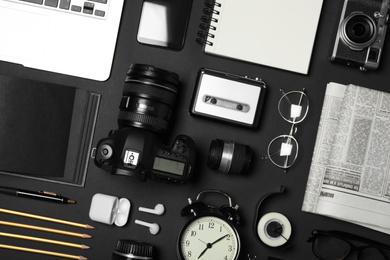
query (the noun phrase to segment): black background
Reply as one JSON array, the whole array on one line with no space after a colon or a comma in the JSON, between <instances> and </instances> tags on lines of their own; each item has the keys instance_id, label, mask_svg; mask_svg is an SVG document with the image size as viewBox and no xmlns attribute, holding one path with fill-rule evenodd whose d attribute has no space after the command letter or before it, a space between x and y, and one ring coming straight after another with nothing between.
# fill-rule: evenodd
<instances>
[{"instance_id":1,"label":"black background","mask_svg":"<svg viewBox=\"0 0 390 260\"><path fill-rule=\"evenodd\" d=\"M179 74L181 83L179 98L175 111L175 119L171 126L170 140L180 133L193 137L197 147L196 179L187 185L175 185L151 181L141 182L132 178L112 176L90 162L85 188L81 188L0 175L1 185L12 186L26 189L55 191L76 200L77 205L60 205L44 202L0 195L1 207L87 223L96 226L95 230L84 230L94 238L81 240L77 238L65 237L2 226L0 230L72 241L89 245L91 249L84 251L0 237L1 243L27 246L83 255L90 259L109 260L117 239L135 239L153 244L158 252L158 259L176 259L176 240L181 229L188 220L180 216L180 211L187 203L187 198L195 198L198 192L205 189L219 189L229 194L235 203L240 205L239 211L244 222L238 229L242 241L241 259L247 259L247 253L256 255L258 259L263 260L270 256L286 259L315 259L311 251L311 245L306 242L313 228L328 230L336 229L354 233L389 243L389 236L363 227L326 217L302 212L301 208L319 121L326 84L332 81L344 84L354 84L387 92L390 66L390 39L385 44L380 70L364 73L356 69L330 63L330 57L343 2L339 0L325 0L324 2L308 75L302 75L263 66L206 55L201 50L201 46L195 42L204 2L197 0L193 2L185 45L180 52L138 44L136 37L142 4L142 0L125 1L111 76L106 82L99 82L25 68L0 61L0 72L4 74L68 85L94 91L103 94L96 129L94 143L108 134L109 130L117 128L117 114L126 72L131 63L141 63L153 65ZM215 121L191 117L188 112L197 73L201 66L242 75L262 78L267 84L267 95L259 129L253 130L229 125ZM289 91L306 88L311 106L307 120L300 124L296 136L301 148L297 163L286 173L274 166L271 162L261 160L269 141L276 135L289 132L289 125L280 118L277 111L277 103L280 97L279 88ZM293 229L292 247L285 250L267 248L256 240L252 230L252 224L258 199L268 192L277 190L280 185L286 186L286 194L276 198L264 208L264 212L275 211L283 213L290 219ZM241 176L229 176L206 168L206 162L210 141L217 138L250 145L255 154L252 168L249 174ZM127 226L120 228L90 221L88 214L92 196L97 192L128 198L133 205ZM0 249L1 259L57 259L53 257ZM82 232L82 230L4 214L0 214L0 219L49 226ZM166 205L166 213L161 217L138 212L138 207L154 207L158 202ZM135 219L160 223L161 232L154 236L145 228L134 223ZM218 203L226 203L223 199L218 199ZM286 23L286 30L290 29Z\"/></svg>"}]
</instances>

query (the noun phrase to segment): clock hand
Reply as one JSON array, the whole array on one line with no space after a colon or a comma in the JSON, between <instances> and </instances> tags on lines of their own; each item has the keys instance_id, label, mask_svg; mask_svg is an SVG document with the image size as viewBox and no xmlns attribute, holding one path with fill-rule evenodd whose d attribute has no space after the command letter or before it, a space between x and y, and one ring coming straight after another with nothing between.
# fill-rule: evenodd
<instances>
[{"instance_id":1,"label":"clock hand","mask_svg":"<svg viewBox=\"0 0 390 260\"><path fill-rule=\"evenodd\" d=\"M212 248L213 245L218 242L222 240L229 235L227 234L225 235L211 243L207 243L206 246L206 247L201 253L198 257L198 259L205 254L208 249ZM202 243L206 243L204 242L203 241L199 239L199 241L201 241Z\"/></svg>"},{"instance_id":2,"label":"clock hand","mask_svg":"<svg viewBox=\"0 0 390 260\"><path fill-rule=\"evenodd\" d=\"M208 244L200 239L198 239L199 241L205 244Z\"/></svg>"},{"instance_id":3,"label":"clock hand","mask_svg":"<svg viewBox=\"0 0 390 260\"><path fill-rule=\"evenodd\" d=\"M210 248L211 248L212 245L209 243L207 243L206 247L201 253L198 257L198 259L205 254L206 251Z\"/></svg>"},{"instance_id":4,"label":"clock hand","mask_svg":"<svg viewBox=\"0 0 390 260\"><path fill-rule=\"evenodd\" d=\"M212 243L210 244L212 245L222 240L229 235L227 234L223 236Z\"/></svg>"}]
</instances>

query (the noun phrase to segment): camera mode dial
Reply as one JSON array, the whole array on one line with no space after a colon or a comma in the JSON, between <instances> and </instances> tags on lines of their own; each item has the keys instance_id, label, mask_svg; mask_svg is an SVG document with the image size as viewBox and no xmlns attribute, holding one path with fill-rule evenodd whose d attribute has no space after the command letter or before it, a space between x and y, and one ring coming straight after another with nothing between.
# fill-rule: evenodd
<instances>
[{"instance_id":1,"label":"camera mode dial","mask_svg":"<svg viewBox=\"0 0 390 260\"><path fill-rule=\"evenodd\" d=\"M100 161L105 161L109 160L112 156L113 154L113 150L111 146L107 144L103 144L98 148L96 158Z\"/></svg>"}]
</instances>

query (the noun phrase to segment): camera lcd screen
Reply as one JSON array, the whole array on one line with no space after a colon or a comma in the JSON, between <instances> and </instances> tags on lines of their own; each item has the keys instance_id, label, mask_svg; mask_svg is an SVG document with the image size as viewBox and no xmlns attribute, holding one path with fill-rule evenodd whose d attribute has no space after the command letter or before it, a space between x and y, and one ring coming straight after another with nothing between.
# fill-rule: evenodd
<instances>
[{"instance_id":1,"label":"camera lcd screen","mask_svg":"<svg viewBox=\"0 0 390 260\"><path fill-rule=\"evenodd\" d=\"M164 172L182 176L184 172L185 167L185 163L180 162L159 157L155 157L153 168L153 170L156 170Z\"/></svg>"},{"instance_id":2,"label":"camera lcd screen","mask_svg":"<svg viewBox=\"0 0 390 260\"><path fill-rule=\"evenodd\" d=\"M192 0L144 0L138 31L137 40L141 43L159 46L179 50L183 48L187 24L189 19Z\"/></svg>"}]
</instances>

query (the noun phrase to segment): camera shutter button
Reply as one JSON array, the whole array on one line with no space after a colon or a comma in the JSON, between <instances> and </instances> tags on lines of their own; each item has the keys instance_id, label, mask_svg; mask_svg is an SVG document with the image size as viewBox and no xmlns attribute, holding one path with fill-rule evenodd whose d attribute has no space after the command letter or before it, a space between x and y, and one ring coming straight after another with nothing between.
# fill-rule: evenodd
<instances>
[{"instance_id":1,"label":"camera shutter button","mask_svg":"<svg viewBox=\"0 0 390 260\"><path fill-rule=\"evenodd\" d=\"M175 145L173 149L175 151L181 154L182 154L186 153L189 149L187 145L186 145L184 140L180 139L178 140L176 140Z\"/></svg>"}]
</instances>

